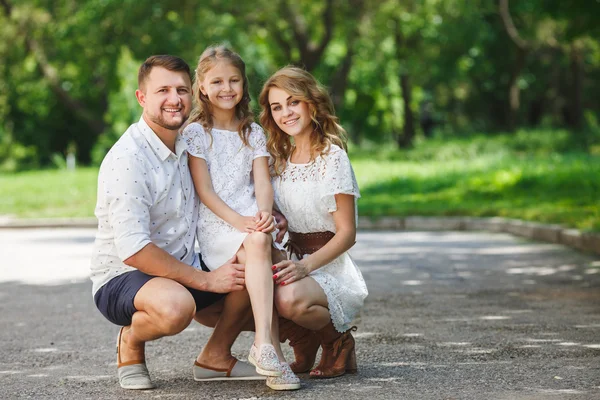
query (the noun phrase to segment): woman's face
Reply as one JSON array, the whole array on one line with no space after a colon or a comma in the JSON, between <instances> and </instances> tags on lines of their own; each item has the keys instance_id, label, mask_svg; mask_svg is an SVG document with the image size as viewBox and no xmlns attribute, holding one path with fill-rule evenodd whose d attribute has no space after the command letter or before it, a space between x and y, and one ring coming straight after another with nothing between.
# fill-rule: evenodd
<instances>
[{"instance_id":1,"label":"woman's face","mask_svg":"<svg viewBox=\"0 0 600 400\"><path fill-rule=\"evenodd\" d=\"M287 92L278 88L271 88L268 95L268 99L272 117L279 128L288 135L295 137L305 135L310 135L313 129L313 124L310 115L310 109L308 104L304 101L295 98Z\"/></svg>"}]
</instances>

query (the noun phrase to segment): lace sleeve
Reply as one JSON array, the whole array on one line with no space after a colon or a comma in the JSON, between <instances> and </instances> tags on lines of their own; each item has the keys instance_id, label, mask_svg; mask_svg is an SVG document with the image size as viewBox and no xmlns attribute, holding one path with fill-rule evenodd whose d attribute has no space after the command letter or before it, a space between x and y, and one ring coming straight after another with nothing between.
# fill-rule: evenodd
<instances>
[{"instance_id":1,"label":"lace sleeve","mask_svg":"<svg viewBox=\"0 0 600 400\"><path fill-rule=\"evenodd\" d=\"M269 157L269 153L266 146L266 137L264 132L262 128L256 124L253 124L251 134L250 132L249 142L253 150L253 159L260 157Z\"/></svg>"},{"instance_id":2,"label":"lace sleeve","mask_svg":"<svg viewBox=\"0 0 600 400\"><path fill-rule=\"evenodd\" d=\"M325 160L324 171L322 171L323 181L321 199L329 212L333 212L337 210L337 206L334 195L338 194L347 194L355 196L356 199L360 198L359 188L349 159L347 153L342 149L336 146L332 148L329 154L325 155Z\"/></svg>"},{"instance_id":3,"label":"lace sleeve","mask_svg":"<svg viewBox=\"0 0 600 400\"><path fill-rule=\"evenodd\" d=\"M189 154L195 157L206 159L206 137L207 135L204 129L200 124L196 123L190 123L184 130L182 134L187 146L187 150Z\"/></svg>"}]
</instances>

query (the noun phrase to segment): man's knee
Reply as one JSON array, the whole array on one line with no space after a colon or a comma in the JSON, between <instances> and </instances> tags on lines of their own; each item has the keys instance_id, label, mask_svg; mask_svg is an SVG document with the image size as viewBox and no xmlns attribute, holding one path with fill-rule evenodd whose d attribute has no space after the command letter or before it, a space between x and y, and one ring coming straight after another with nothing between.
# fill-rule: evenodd
<instances>
[{"instance_id":1,"label":"man's knee","mask_svg":"<svg viewBox=\"0 0 600 400\"><path fill-rule=\"evenodd\" d=\"M163 297L157 299L156 304L152 305L155 315L155 323L159 326L161 331L166 335L173 335L178 333L185 329L190 323L194 317L195 313L195 303L193 297L186 289L177 293L171 293Z\"/></svg>"}]
</instances>

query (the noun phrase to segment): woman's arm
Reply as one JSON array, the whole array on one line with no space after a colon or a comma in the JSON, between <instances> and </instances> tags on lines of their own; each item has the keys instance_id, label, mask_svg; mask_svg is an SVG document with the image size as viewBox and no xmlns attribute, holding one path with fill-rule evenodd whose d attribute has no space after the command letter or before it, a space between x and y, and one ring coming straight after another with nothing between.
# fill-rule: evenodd
<instances>
[{"instance_id":1,"label":"woman's arm","mask_svg":"<svg viewBox=\"0 0 600 400\"><path fill-rule=\"evenodd\" d=\"M206 205L214 214L239 230L243 232L253 232L256 228L256 224L253 217L243 217L231 208L218 196L214 190L206 161L199 157L189 156L189 166L196 191L202 203Z\"/></svg>"},{"instance_id":2,"label":"woman's arm","mask_svg":"<svg viewBox=\"0 0 600 400\"><path fill-rule=\"evenodd\" d=\"M337 208L332 214L336 227L336 233L329 242L317 251L300 261L284 261L276 265L278 268L276 283L284 285L302 279L311 272L318 269L334 260L354 245L356 237L355 208L355 196L346 194L336 194L335 197Z\"/></svg>"}]
</instances>

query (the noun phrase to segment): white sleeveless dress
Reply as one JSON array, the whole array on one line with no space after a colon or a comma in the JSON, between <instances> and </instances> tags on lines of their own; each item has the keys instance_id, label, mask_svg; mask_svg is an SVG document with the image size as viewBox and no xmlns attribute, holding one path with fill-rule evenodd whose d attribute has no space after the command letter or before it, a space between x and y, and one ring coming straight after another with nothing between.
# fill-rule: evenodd
<instances>
[{"instance_id":1,"label":"white sleeveless dress","mask_svg":"<svg viewBox=\"0 0 600 400\"><path fill-rule=\"evenodd\" d=\"M356 201L360 196L358 186L348 157L345 151L338 146L332 145L329 153L318 157L313 162L306 164L296 164L288 162L282 174L273 179L276 204L288 221L288 230L298 233L309 233L329 231L335 233L336 229L332 214L337 208L334 194L346 194L353 195ZM368 292L363 276L349 254L345 252L330 263L309 274L322 287L328 299L328 306L334 327L340 332L348 330L352 321L362 308Z\"/></svg>"},{"instance_id":2,"label":"white sleeveless dress","mask_svg":"<svg viewBox=\"0 0 600 400\"><path fill-rule=\"evenodd\" d=\"M230 207L242 216L255 216L258 210L256 201L252 171L253 160L259 157L270 157L266 147L266 139L263 129L253 122L248 140L251 147L244 146L237 132L212 128L212 146L210 136L199 123L191 123L184 130L182 135L186 141L189 154L195 157L203 158L207 163L213 187L217 195ZM247 234L238 230L217 216L205 205L201 203L199 207L199 217L197 229L197 238L200 251L203 260L210 270L215 270L233 256L240 247Z\"/></svg>"}]
</instances>

